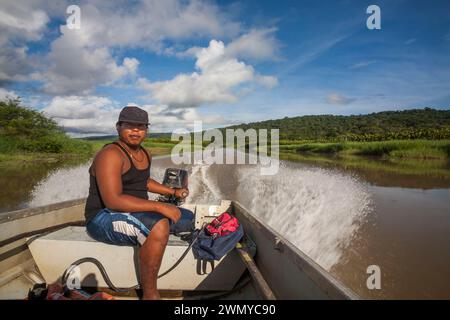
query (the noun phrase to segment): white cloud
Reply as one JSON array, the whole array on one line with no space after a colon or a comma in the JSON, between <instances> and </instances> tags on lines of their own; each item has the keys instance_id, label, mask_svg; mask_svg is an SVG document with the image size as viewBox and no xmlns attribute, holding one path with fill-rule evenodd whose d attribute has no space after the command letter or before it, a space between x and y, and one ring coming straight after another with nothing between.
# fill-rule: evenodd
<instances>
[{"instance_id":1,"label":"white cloud","mask_svg":"<svg viewBox=\"0 0 450 320\"><path fill-rule=\"evenodd\" d=\"M417 41L418 40L414 38L410 38L412 39L407 39L409 40L405 41L405 45L409 45Z\"/></svg>"},{"instance_id":2,"label":"white cloud","mask_svg":"<svg viewBox=\"0 0 450 320\"><path fill-rule=\"evenodd\" d=\"M111 48L120 47L136 47L145 48L163 54L166 40L180 40L214 35L219 36L228 36L236 34L240 28L239 24L228 20L215 4L196 0L185 2L177 0L163 1L144 0L139 2L134 6L124 8L125 1L120 6L104 2L97 2L81 4L81 25L79 30L70 30L65 26L61 26L61 36L52 43L48 58L50 68L36 78L44 80L44 90L48 93L62 95L72 94L83 95L90 94L98 85L111 85L129 75L135 75L140 61L134 58L126 57L121 65L117 63L111 53Z\"/></svg>"},{"instance_id":3,"label":"white cloud","mask_svg":"<svg viewBox=\"0 0 450 320\"><path fill-rule=\"evenodd\" d=\"M274 34L276 30L275 28L271 28L267 29L254 29L234 40L227 46L227 54L234 57L249 58L260 60L266 60L277 59L279 45Z\"/></svg>"},{"instance_id":4,"label":"white cloud","mask_svg":"<svg viewBox=\"0 0 450 320\"><path fill-rule=\"evenodd\" d=\"M47 52L40 47L35 54L29 55L28 48L34 49L32 42L39 41L55 35L49 28L49 22L62 21L67 17L66 9L70 2L65 0L50 2L43 0L27 1L0 1L0 83L31 80L40 82L42 90L54 96L49 103L43 103L40 96L27 97L30 102L34 98L40 106L47 104L44 110L61 125L73 132L113 133L116 120L120 108L115 101L94 95L98 86L127 85L139 75L140 61L130 56L116 55L130 49L143 49L160 54L174 55L191 40L218 38L229 40L242 34L241 25L230 17L227 6L219 6L209 1L193 0L189 1L177 0L160 1L154 0L139 0L130 5L128 1L122 0L115 2L95 0L82 0L79 4L81 11L81 30L70 30L64 25L60 26L60 35L52 41ZM249 33L242 35L225 47L224 43L213 40L208 48L193 48L186 53L196 58L196 70L190 74L180 74L171 80L151 82L144 77L137 83L147 89L157 104L145 106L152 116L157 130L164 130L179 126L191 126L190 121L201 119L207 124L225 124L223 117L203 116L195 107L206 103L225 102L235 102L243 93L251 91L254 83L270 88L277 84L277 78L256 73L252 66L239 60L244 59L276 59L278 45L274 37L275 29L252 29Z\"/></svg>"},{"instance_id":5,"label":"white cloud","mask_svg":"<svg viewBox=\"0 0 450 320\"><path fill-rule=\"evenodd\" d=\"M122 107L115 102L105 97L93 96L55 96L43 110L46 115L52 118L69 133L80 135L93 134L116 134L115 125ZM201 119L206 125L211 124L224 124L225 120L219 116L202 116L197 110L192 108L184 109L172 109L165 105L145 105L140 107L148 112L151 125L151 132L167 132L177 128L182 128L191 129L195 120Z\"/></svg>"},{"instance_id":6,"label":"white cloud","mask_svg":"<svg viewBox=\"0 0 450 320\"><path fill-rule=\"evenodd\" d=\"M32 1L0 1L0 82L23 81L29 80L29 75L35 66L34 57L29 57L27 53L28 49L28 42L35 42L43 39L51 16L58 12L64 13L64 1L56 1L34 0Z\"/></svg>"},{"instance_id":7,"label":"white cloud","mask_svg":"<svg viewBox=\"0 0 450 320\"><path fill-rule=\"evenodd\" d=\"M74 94L78 95L83 94L88 94L99 85L110 85L130 74L135 74L139 63L138 59L125 57L122 64L117 64L111 55L109 49L105 47L84 47L77 41L78 37L77 30L72 30L62 27L63 36L53 42L48 58L50 64L48 69L40 75L41 80L44 81L44 90L49 93L66 95Z\"/></svg>"},{"instance_id":8,"label":"white cloud","mask_svg":"<svg viewBox=\"0 0 450 320\"><path fill-rule=\"evenodd\" d=\"M45 11L33 6L29 3L22 3L19 1L2 1L0 4L0 44L4 44L8 40L12 38L26 40L31 40L35 41L40 39L47 23L49 22L49 18Z\"/></svg>"},{"instance_id":9,"label":"white cloud","mask_svg":"<svg viewBox=\"0 0 450 320\"><path fill-rule=\"evenodd\" d=\"M370 61L365 61L357 63L354 64L350 66L350 69L357 69L365 67L373 64L377 62L372 60Z\"/></svg>"},{"instance_id":10,"label":"white cloud","mask_svg":"<svg viewBox=\"0 0 450 320\"><path fill-rule=\"evenodd\" d=\"M115 124L117 120L120 109L117 109L114 103L107 98L95 96L55 96L52 100L43 110L46 115L54 119L60 126L64 127L66 131L81 133L113 133Z\"/></svg>"},{"instance_id":11,"label":"white cloud","mask_svg":"<svg viewBox=\"0 0 450 320\"><path fill-rule=\"evenodd\" d=\"M174 109L170 108L166 105L144 105L140 107L149 112L150 124L150 132L169 132L177 128L182 128L188 130L193 130L194 122L199 120L203 121L204 125L214 125L216 126L225 124L226 120L220 116L205 116L200 114L196 108Z\"/></svg>"},{"instance_id":12,"label":"white cloud","mask_svg":"<svg viewBox=\"0 0 450 320\"><path fill-rule=\"evenodd\" d=\"M0 88L0 101L2 101L8 99L14 99L18 98L18 96L14 91L10 91L3 88Z\"/></svg>"},{"instance_id":13,"label":"white cloud","mask_svg":"<svg viewBox=\"0 0 450 320\"><path fill-rule=\"evenodd\" d=\"M270 88L277 84L277 79L270 76L263 76L256 74L252 66L248 65L226 54L226 47L222 41L211 40L208 47L195 50L197 60L195 66L198 71L188 74L180 74L170 80L151 82L143 78L139 79L138 84L141 88L150 92L150 96L161 104L165 104L175 108L189 108L212 103L221 102L234 103L237 99L235 91L240 85L255 82Z\"/></svg>"},{"instance_id":14,"label":"white cloud","mask_svg":"<svg viewBox=\"0 0 450 320\"><path fill-rule=\"evenodd\" d=\"M330 34L325 34L327 36L315 37L311 40L300 45L304 50L293 60L286 64L284 70L280 73L281 75L290 73L317 59L319 57L330 50L334 47L342 42L348 38L352 34L349 32L338 34L336 31Z\"/></svg>"},{"instance_id":15,"label":"white cloud","mask_svg":"<svg viewBox=\"0 0 450 320\"><path fill-rule=\"evenodd\" d=\"M333 93L330 93L327 97L327 102L331 104L342 105L347 105L353 102L355 99L350 98L346 97L339 93L335 93L337 92Z\"/></svg>"},{"instance_id":16,"label":"white cloud","mask_svg":"<svg viewBox=\"0 0 450 320\"><path fill-rule=\"evenodd\" d=\"M275 36L276 28L268 28L264 29L253 29L230 42L225 48L225 55L231 58L237 58L257 60L279 60L278 52L279 50L279 44ZM193 47L181 52L177 52L173 47L165 49L165 54L172 56L176 56L180 58L189 57L196 57L203 48L201 47Z\"/></svg>"},{"instance_id":17,"label":"white cloud","mask_svg":"<svg viewBox=\"0 0 450 320\"><path fill-rule=\"evenodd\" d=\"M42 81L44 91L51 94L62 95L74 94L83 95L90 94L98 85L110 85L128 75L136 74L139 63L135 58L126 57L121 65L112 53L114 48L145 48L154 52L163 53L167 41L181 41L189 39L214 36L229 37L239 33L240 24L230 20L222 8L210 2L197 0L188 1L174 0L163 1L151 0L140 0L130 6L128 1L109 2L105 1L82 1L79 5L81 9L81 30L68 30L65 25L60 26L61 34L51 45L51 51L45 59L40 58L38 72L31 63L26 53L27 47L24 42L41 40L51 17L55 16L65 20L68 1L48 2L41 0L33 1L0 1L0 81L14 81L35 80Z\"/></svg>"},{"instance_id":18,"label":"white cloud","mask_svg":"<svg viewBox=\"0 0 450 320\"><path fill-rule=\"evenodd\" d=\"M123 66L127 69L128 73L133 74L135 74L140 63L136 58L130 58L126 57L123 61Z\"/></svg>"},{"instance_id":19,"label":"white cloud","mask_svg":"<svg viewBox=\"0 0 450 320\"><path fill-rule=\"evenodd\" d=\"M240 28L239 24L229 20L219 7L210 2L195 0L190 1L172 0L161 1L155 0L141 0L130 6L128 1L123 1L118 4L102 1L87 2L80 5L81 11L81 28L78 33L78 40L82 46L127 46L145 48L158 52L164 48L164 40L178 40L214 36L231 36L237 34Z\"/></svg>"},{"instance_id":20,"label":"white cloud","mask_svg":"<svg viewBox=\"0 0 450 320\"><path fill-rule=\"evenodd\" d=\"M31 68L30 63L27 58L27 47L24 43L28 41L36 41L42 38L42 34L49 19L44 11L30 8L16 1L2 1L0 4L0 81L19 81L24 79Z\"/></svg>"},{"instance_id":21,"label":"white cloud","mask_svg":"<svg viewBox=\"0 0 450 320\"><path fill-rule=\"evenodd\" d=\"M27 46L17 47L11 46L7 44L1 45L0 43L0 82L5 81L18 81L25 80L27 74L31 69L30 61L27 58Z\"/></svg>"},{"instance_id":22,"label":"white cloud","mask_svg":"<svg viewBox=\"0 0 450 320\"><path fill-rule=\"evenodd\" d=\"M111 106L112 102L108 99L103 97L91 96L89 97L71 96L64 97L58 96L53 98L51 102L44 110L45 113L55 118L66 119L72 119L76 118L81 119L87 119L95 117L100 109Z\"/></svg>"},{"instance_id":23,"label":"white cloud","mask_svg":"<svg viewBox=\"0 0 450 320\"><path fill-rule=\"evenodd\" d=\"M256 75L255 78L255 82L259 83L260 84L269 89L271 89L278 85L278 80L277 78L272 76Z\"/></svg>"}]
</instances>

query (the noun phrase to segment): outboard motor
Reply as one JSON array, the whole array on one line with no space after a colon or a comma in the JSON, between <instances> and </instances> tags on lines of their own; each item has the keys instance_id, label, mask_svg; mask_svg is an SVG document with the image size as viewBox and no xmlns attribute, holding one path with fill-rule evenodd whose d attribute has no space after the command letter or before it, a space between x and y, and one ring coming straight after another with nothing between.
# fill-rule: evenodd
<instances>
[{"instance_id":1,"label":"outboard motor","mask_svg":"<svg viewBox=\"0 0 450 320\"><path fill-rule=\"evenodd\" d=\"M165 172L162 184L167 186L171 188L188 188L188 174L186 170L174 168L168 168ZM178 206L182 204L183 200L179 199L172 195L170 196L159 196L158 201L174 204L174 205Z\"/></svg>"},{"instance_id":2,"label":"outboard motor","mask_svg":"<svg viewBox=\"0 0 450 320\"><path fill-rule=\"evenodd\" d=\"M195 220L194 213L187 209L179 207L185 201L172 195L168 196L159 196L158 201L172 204L180 208L181 216L177 223L170 225L170 233L177 235L181 237L185 240L192 236L195 228ZM171 188L188 188L188 174L186 170L173 168L168 168L165 172L162 184Z\"/></svg>"}]
</instances>

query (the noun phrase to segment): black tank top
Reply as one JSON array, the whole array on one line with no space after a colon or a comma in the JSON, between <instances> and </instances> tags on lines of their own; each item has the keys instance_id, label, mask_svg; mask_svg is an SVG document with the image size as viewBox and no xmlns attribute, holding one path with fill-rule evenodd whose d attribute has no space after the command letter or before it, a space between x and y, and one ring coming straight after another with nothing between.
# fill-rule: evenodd
<instances>
[{"instance_id":1,"label":"black tank top","mask_svg":"<svg viewBox=\"0 0 450 320\"><path fill-rule=\"evenodd\" d=\"M150 176L150 158L144 147L143 149L147 157L149 165L146 169L137 169L127 151L117 142L111 143L120 147L128 157L131 166L129 170L122 174L122 193L144 199L148 199L147 186L147 181ZM95 217L98 212L106 207L101 197L96 179L97 178L90 173L90 179L89 194L86 202L85 213L86 224ZM110 144L106 144L105 146Z\"/></svg>"}]
</instances>

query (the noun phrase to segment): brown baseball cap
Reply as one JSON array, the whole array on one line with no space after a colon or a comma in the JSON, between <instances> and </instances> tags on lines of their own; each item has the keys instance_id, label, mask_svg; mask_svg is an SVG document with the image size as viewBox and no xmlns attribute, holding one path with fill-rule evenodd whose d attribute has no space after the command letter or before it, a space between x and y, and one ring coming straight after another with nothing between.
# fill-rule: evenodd
<instances>
[{"instance_id":1,"label":"brown baseball cap","mask_svg":"<svg viewBox=\"0 0 450 320\"><path fill-rule=\"evenodd\" d=\"M149 124L149 120L148 113L144 110L138 107L134 106L126 106L120 111L118 122L125 122L141 124Z\"/></svg>"}]
</instances>

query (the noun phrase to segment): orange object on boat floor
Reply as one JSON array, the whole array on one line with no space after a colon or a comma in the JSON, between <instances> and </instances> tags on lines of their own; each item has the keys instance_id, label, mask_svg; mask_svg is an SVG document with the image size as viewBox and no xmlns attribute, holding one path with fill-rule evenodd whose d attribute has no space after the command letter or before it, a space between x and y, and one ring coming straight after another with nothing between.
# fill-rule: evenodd
<instances>
[{"instance_id":1,"label":"orange object on boat floor","mask_svg":"<svg viewBox=\"0 0 450 320\"><path fill-rule=\"evenodd\" d=\"M76 290L70 290L68 294L64 294L64 290L62 286L58 284L52 284L48 286L48 291L46 299L49 300L114 300L113 296L103 292L98 292L92 295L82 290L74 289Z\"/></svg>"}]
</instances>

